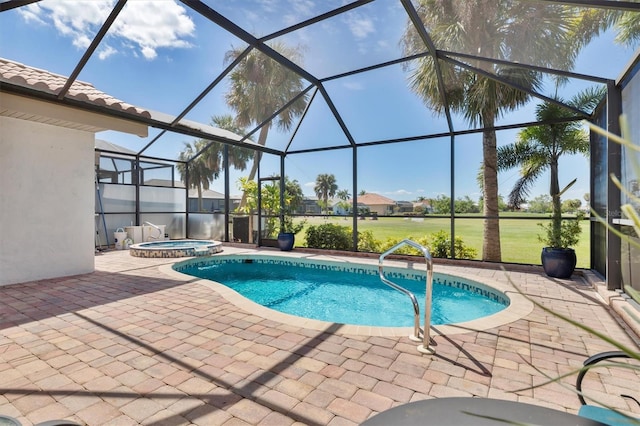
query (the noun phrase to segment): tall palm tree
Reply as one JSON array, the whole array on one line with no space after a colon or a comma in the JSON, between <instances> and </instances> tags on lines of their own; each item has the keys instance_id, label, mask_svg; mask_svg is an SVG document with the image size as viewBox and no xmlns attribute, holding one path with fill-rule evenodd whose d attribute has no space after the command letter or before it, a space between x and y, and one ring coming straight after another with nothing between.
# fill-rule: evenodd
<instances>
[{"instance_id":1,"label":"tall palm tree","mask_svg":"<svg viewBox=\"0 0 640 426\"><path fill-rule=\"evenodd\" d=\"M292 180L285 176L285 202L287 206L287 213L292 213L296 211L299 207L303 205L304 201L304 194L301 187L299 183L296 179Z\"/></svg>"},{"instance_id":2,"label":"tall palm tree","mask_svg":"<svg viewBox=\"0 0 640 426\"><path fill-rule=\"evenodd\" d=\"M203 211L202 200L202 194L203 190L208 190L215 177L213 170L208 167L207 163L202 156L195 157L195 155L203 149L206 145L206 141L201 140L197 140L192 143L184 142L185 148L180 152L179 157L180 162L177 165L177 169L183 182L188 181L188 189L197 189L198 199L198 211ZM188 180L187 177L187 169L188 171Z\"/></svg>"},{"instance_id":3,"label":"tall palm tree","mask_svg":"<svg viewBox=\"0 0 640 426\"><path fill-rule=\"evenodd\" d=\"M351 204L349 201L351 199L351 195L347 189L342 189L344 190L338 190L336 193L336 197L341 200L339 204L344 211L347 212L350 210ZM346 214L345 216L345 221L346 219Z\"/></svg>"},{"instance_id":4,"label":"tall palm tree","mask_svg":"<svg viewBox=\"0 0 640 426\"><path fill-rule=\"evenodd\" d=\"M320 199L325 212L326 214L328 210L328 201L329 197L333 197L338 190L338 186L336 183L335 175L331 174L319 174L316 179L314 190L315 194Z\"/></svg>"},{"instance_id":5,"label":"tall palm tree","mask_svg":"<svg viewBox=\"0 0 640 426\"><path fill-rule=\"evenodd\" d=\"M348 200L351 198L351 195L347 189L342 189L344 190L338 190L336 193L337 198L338 198L343 201L347 201Z\"/></svg>"},{"instance_id":6,"label":"tall palm tree","mask_svg":"<svg viewBox=\"0 0 640 426\"><path fill-rule=\"evenodd\" d=\"M202 191L209 189L211 183L218 178L223 164L224 144L201 139L197 139L191 143L185 143L185 148L179 155L179 161L188 162L189 172L189 188L198 189L198 211L202 211ZM244 170L248 160L253 156L253 151L247 148L231 146L228 151L229 162L235 169ZM242 135L246 133L244 129L236 125L231 115L212 116L212 125ZM182 181L186 181L186 174L187 166L183 163L179 163L177 167ZM198 157L194 158L201 150L202 152Z\"/></svg>"},{"instance_id":7,"label":"tall palm tree","mask_svg":"<svg viewBox=\"0 0 640 426\"><path fill-rule=\"evenodd\" d=\"M230 74L230 88L225 97L227 103L236 113L236 123L242 127L257 126L301 92L303 88L303 82L300 76L259 51L254 49L242 59ZM267 124L260 129L258 140L258 144L265 146L269 130L274 123L283 130L287 130L292 126L294 119L302 114L307 104L307 96L302 96ZM280 43L276 43L271 46L284 56L297 63L301 63L302 54L300 48L293 48ZM234 48L225 53L225 60L230 63L243 53L244 49ZM254 180L260 158L260 153L256 151L248 179ZM246 203L246 197L243 193L241 207Z\"/></svg>"},{"instance_id":8,"label":"tall palm tree","mask_svg":"<svg viewBox=\"0 0 640 426\"><path fill-rule=\"evenodd\" d=\"M215 142L210 144L208 148L202 153L203 158L209 168L214 172L215 178L217 178L223 165L224 157L224 143ZM245 170L248 162L253 155L253 151L248 148L230 145L228 149L228 158L229 164L238 170ZM219 128L230 131L234 133L242 136L246 134L246 128L239 126L231 115L212 116L212 125Z\"/></svg>"},{"instance_id":9,"label":"tall palm tree","mask_svg":"<svg viewBox=\"0 0 640 426\"><path fill-rule=\"evenodd\" d=\"M579 154L588 155L590 146L589 141L589 134L582 128L582 124L576 121L562 122L557 121L575 116L573 112L554 103L544 102L536 107L536 117L537 121L553 123L525 128L518 133L517 139L514 143L498 148L498 167L500 171L520 166L520 177L516 182L508 197L508 203L511 208L518 208L520 204L524 202L532 186L547 169L550 173L550 181L549 194L552 199L552 214L555 219L554 226L560 226L561 206L558 164L560 157L565 154ZM595 108L605 95L605 88L589 88L579 93L567 102L567 105L589 112Z\"/></svg>"},{"instance_id":10,"label":"tall palm tree","mask_svg":"<svg viewBox=\"0 0 640 426\"><path fill-rule=\"evenodd\" d=\"M417 11L428 33L438 49L470 53L496 59L566 69L570 69L581 45L600 31L600 26L589 26L593 19L581 21L586 9L532 2L514 2L507 0L473 0L468 1L438 0L419 0ZM524 92L499 83L465 68L440 60L436 63L433 56L426 56L414 62L413 66L408 67L411 89L439 113L444 113L446 107L463 115L470 124L483 126L483 145L482 176L484 228L482 259L490 261L501 261L501 255L498 211L498 189L495 121L503 114L524 105L530 97ZM534 71L481 61L469 60L470 65L514 83L521 88L536 89L541 85L541 75ZM411 22L405 32L402 42L405 54L424 53L426 45ZM446 94L440 93L436 69L442 72Z\"/></svg>"}]
</instances>

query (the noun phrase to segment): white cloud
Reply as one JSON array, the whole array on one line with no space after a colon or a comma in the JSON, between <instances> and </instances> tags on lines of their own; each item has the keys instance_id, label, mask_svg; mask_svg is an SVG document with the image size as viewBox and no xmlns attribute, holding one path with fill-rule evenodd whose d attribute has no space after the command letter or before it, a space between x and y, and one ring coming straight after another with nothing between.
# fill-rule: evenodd
<instances>
[{"instance_id":1,"label":"white cloud","mask_svg":"<svg viewBox=\"0 0 640 426\"><path fill-rule=\"evenodd\" d=\"M411 195L413 193L410 191L408 191L404 189L400 189L387 193L390 195L403 196L407 195Z\"/></svg>"},{"instance_id":2,"label":"white cloud","mask_svg":"<svg viewBox=\"0 0 640 426\"><path fill-rule=\"evenodd\" d=\"M307 19L315 15L314 8L314 2L310 0L294 0L290 2L291 6L295 12L298 17L303 19Z\"/></svg>"},{"instance_id":3,"label":"white cloud","mask_svg":"<svg viewBox=\"0 0 640 426\"><path fill-rule=\"evenodd\" d=\"M368 18L362 17L356 14L349 14L345 19L349 29L356 39L361 40L365 38L370 34L375 32L375 28L374 24L372 20Z\"/></svg>"},{"instance_id":4,"label":"white cloud","mask_svg":"<svg viewBox=\"0 0 640 426\"><path fill-rule=\"evenodd\" d=\"M139 46L144 57L151 60L157 56L156 49L161 48L186 48L192 45L183 38L194 35L195 25L183 7L172 1L159 2L138 0L139 1L130 1L122 12L122 16L114 24L113 29L116 35L132 41Z\"/></svg>"},{"instance_id":5,"label":"white cloud","mask_svg":"<svg viewBox=\"0 0 640 426\"><path fill-rule=\"evenodd\" d=\"M188 48L192 44L186 39L194 35L195 25L184 8L172 0L161 1L131 0L125 6L109 30L107 37L112 41L111 45L102 48L99 58L104 59L116 53L117 49L114 44L123 49L132 49L135 57L139 51L146 59L154 59L157 55L157 50L163 48ZM71 38L73 45L79 48L87 47L110 13L115 2L111 0L78 1L74 0L60 0L53 2L44 2L30 5L21 12L23 19L52 25L61 35Z\"/></svg>"},{"instance_id":6,"label":"white cloud","mask_svg":"<svg viewBox=\"0 0 640 426\"><path fill-rule=\"evenodd\" d=\"M392 47L390 42L386 40L378 40L376 44L380 50L386 50Z\"/></svg>"},{"instance_id":7,"label":"white cloud","mask_svg":"<svg viewBox=\"0 0 640 426\"><path fill-rule=\"evenodd\" d=\"M348 82L344 82L343 85L346 89L354 91L364 90L364 86L362 83L358 82L352 82L346 81Z\"/></svg>"},{"instance_id":8,"label":"white cloud","mask_svg":"<svg viewBox=\"0 0 640 426\"><path fill-rule=\"evenodd\" d=\"M273 12L277 10L277 1L275 0L258 0L258 2L261 6L262 9L267 12Z\"/></svg>"},{"instance_id":9,"label":"white cloud","mask_svg":"<svg viewBox=\"0 0 640 426\"><path fill-rule=\"evenodd\" d=\"M99 59L103 60L117 53L116 49L115 49L110 46L106 45L98 51L98 55Z\"/></svg>"},{"instance_id":10,"label":"white cloud","mask_svg":"<svg viewBox=\"0 0 640 426\"><path fill-rule=\"evenodd\" d=\"M18 14L22 16L23 19L27 22L34 22L39 24L46 25L46 22L41 19L38 15L38 12L40 8L38 4L33 3L23 7L17 9Z\"/></svg>"},{"instance_id":11,"label":"white cloud","mask_svg":"<svg viewBox=\"0 0 640 426\"><path fill-rule=\"evenodd\" d=\"M87 35L81 34L80 34L73 39L73 45L81 49L85 49L90 46L91 42L91 40Z\"/></svg>"}]
</instances>

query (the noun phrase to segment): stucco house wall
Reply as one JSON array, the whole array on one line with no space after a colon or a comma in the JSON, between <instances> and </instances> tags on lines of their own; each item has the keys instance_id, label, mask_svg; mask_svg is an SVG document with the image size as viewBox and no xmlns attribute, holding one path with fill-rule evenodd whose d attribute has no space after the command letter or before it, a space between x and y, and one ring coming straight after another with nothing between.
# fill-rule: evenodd
<instances>
[{"instance_id":1,"label":"stucco house wall","mask_svg":"<svg viewBox=\"0 0 640 426\"><path fill-rule=\"evenodd\" d=\"M94 133L5 117L0 117L0 234L0 285L92 272L94 268L94 240L90 237L95 234L94 201Z\"/></svg>"},{"instance_id":2,"label":"stucco house wall","mask_svg":"<svg viewBox=\"0 0 640 426\"><path fill-rule=\"evenodd\" d=\"M374 213L381 216L388 215L389 215L393 212L392 209L391 205L384 204L380 205L376 204L367 204L366 207L368 207L371 213Z\"/></svg>"},{"instance_id":3,"label":"stucco house wall","mask_svg":"<svg viewBox=\"0 0 640 426\"><path fill-rule=\"evenodd\" d=\"M145 137L149 134L147 125L128 119L91 111L51 101L52 96L58 96L67 82L67 77L0 58L0 285L87 273L94 271L95 241L95 133L109 129ZM100 91L88 83L74 81L63 98L107 111L135 117L151 118L149 112L123 102Z\"/></svg>"},{"instance_id":4,"label":"stucco house wall","mask_svg":"<svg viewBox=\"0 0 640 426\"><path fill-rule=\"evenodd\" d=\"M388 215L392 214L394 206L396 206L396 202L393 200L375 193L367 193L358 197L358 207L368 207L370 212L381 216Z\"/></svg>"}]
</instances>

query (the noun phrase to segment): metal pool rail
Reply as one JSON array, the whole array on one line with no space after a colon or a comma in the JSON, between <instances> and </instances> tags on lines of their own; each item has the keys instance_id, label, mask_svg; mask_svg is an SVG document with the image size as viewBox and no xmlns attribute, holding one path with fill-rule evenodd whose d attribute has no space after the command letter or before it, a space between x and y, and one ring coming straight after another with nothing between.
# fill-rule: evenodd
<instances>
[{"instance_id":1,"label":"metal pool rail","mask_svg":"<svg viewBox=\"0 0 640 426\"><path fill-rule=\"evenodd\" d=\"M425 308L423 338L423 343L417 348L419 352L429 354L435 353L434 349L429 347L432 297L433 269L433 262L429 250L425 247L409 239L405 239L392 247L380 255L378 268L379 276L383 283L409 296L413 305L414 313L414 334L409 337L413 340L420 341L420 321L419 306L415 295L408 290L392 282L385 277L383 270L383 263L385 257L405 245L409 245L421 251L425 257L427 270L426 283Z\"/></svg>"}]
</instances>

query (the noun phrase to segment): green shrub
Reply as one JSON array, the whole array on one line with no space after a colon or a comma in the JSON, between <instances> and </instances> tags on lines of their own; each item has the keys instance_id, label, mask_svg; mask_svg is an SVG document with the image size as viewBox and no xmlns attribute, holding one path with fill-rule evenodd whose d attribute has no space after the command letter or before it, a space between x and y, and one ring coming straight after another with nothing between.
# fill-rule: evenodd
<instances>
[{"instance_id":1,"label":"green shrub","mask_svg":"<svg viewBox=\"0 0 640 426\"><path fill-rule=\"evenodd\" d=\"M445 258L451 257L451 239L450 234L442 230L430 235L430 241L427 245L430 249L432 257ZM477 253L475 249L465 245L461 237L456 237L454 245L455 255L456 259L474 259Z\"/></svg>"},{"instance_id":2,"label":"green shrub","mask_svg":"<svg viewBox=\"0 0 640 426\"><path fill-rule=\"evenodd\" d=\"M330 223L318 225L310 225L306 231L306 247L313 248L337 250L352 250L352 227L337 225ZM451 258L450 235L443 230L429 235L417 238L410 236L406 238L428 248L432 257L445 258ZM377 240L371 230L367 230L358 233L358 252L382 253L401 242L405 238L389 238L383 242ZM461 237L456 237L454 250L457 259L473 259L476 255L476 250L465 245ZM392 254L422 256L421 251L409 245L402 245Z\"/></svg>"},{"instance_id":3,"label":"green shrub","mask_svg":"<svg viewBox=\"0 0 640 426\"><path fill-rule=\"evenodd\" d=\"M358 251L375 253L380 252L381 241L375 239L372 230L367 230L358 233Z\"/></svg>"},{"instance_id":4,"label":"green shrub","mask_svg":"<svg viewBox=\"0 0 640 426\"><path fill-rule=\"evenodd\" d=\"M549 247L560 248L569 248L577 245L582 230L581 226L581 222L584 217L583 213L579 212L576 216L576 219L559 219L555 224L553 219L546 223L537 223L544 231L544 236L538 236L538 240Z\"/></svg>"},{"instance_id":5,"label":"green shrub","mask_svg":"<svg viewBox=\"0 0 640 426\"><path fill-rule=\"evenodd\" d=\"M410 236L407 238L429 249L431 256L435 258L451 258L451 239L449 234L444 231L440 231L424 237L417 238ZM477 253L476 250L465 245L461 237L456 237L454 250L457 259L474 259ZM406 245L397 249L393 254L401 254L423 256L421 251L408 245ZM400 242L403 239L389 238L386 241L380 244L379 252L384 252Z\"/></svg>"},{"instance_id":6,"label":"green shrub","mask_svg":"<svg viewBox=\"0 0 640 426\"><path fill-rule=\"evenodd\" d=\"M327 223L315 226L309 226L306 232L306 247L313 248L339 250L351 250L353 246L352 235L352 228L344 226Z\"/></svg>"},{"instance_id":7,"label":"green shrub","mask_svg":"<svg viewBox=\"0 0 640 426\"><path fill-rule=\"evenodd\" d=\"M386 240L380 244L379 252L382 253L390 249L394 246L402 241L404 239L395 238L391 237ZM410 246L406 245L400 247L392 253L394 254L417 255L419 251Z\"/></svg>"},{"instance_id":8,"label":"green shrub","mask_svg":"<svg viewBox=\"0 0 640 426\"><path fill-rule=\"evenodd\" d=\"M399 254L421 256L424 254L421 251L413 247L405 244L392 253ZM381 253L389 249L395 245L399 243L405 239L388 238L385 242L380 245L380 251ZM407 237L407 238L425 247L429 248L427 237L416 238L411 236Z\"/></svg>"}]
</instances>

